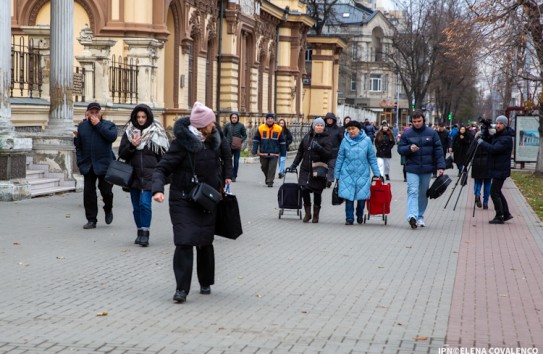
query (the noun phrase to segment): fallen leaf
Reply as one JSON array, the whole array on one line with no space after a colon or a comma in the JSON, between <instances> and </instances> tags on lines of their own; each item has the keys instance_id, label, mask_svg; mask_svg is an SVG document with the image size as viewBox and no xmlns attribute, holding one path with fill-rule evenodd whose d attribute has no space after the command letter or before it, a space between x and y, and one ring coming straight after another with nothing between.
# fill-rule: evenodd
<instances>
[{"instance_id":1,"label":"fallen leaf","mask_svg":"<svg viewBox=\"0 0 543 354\"><path fill-rule=\"evenodd\" d=\"M108 314L108 312L104 312L106 311L102 312L99 312L95 315L98 316L107 316Z\"/></svg>"},{"instance_id":2,"label":"fallen leaf","mask_svg":"<svg viewBox=\"0 0 543 354\"><path fill-rule=\"evenodd\" d=\"M261 298L263 296L259 294L256 294L257 299L258 298Z\"/></svg>"},{"instance_id":3,"label":"fallen leaf","mask_svg":"<svg viewBox=\"0 0 543 354\"><path fill-rule=\"evenodd\" d=\"M417 336L416 335L415 340L418 341L428 340L428 337L426 336Z\"/></svg>"},{"instance_id":4,"label":"fallen leaf","mask_svg":"<svg viewBox=\"0 0 543 354\"><path fill-rule=\"evenodd\" d=\"M59 259L64 259L66 258L62 256L58 256L55 258L61 260Z\"/></svg>"},{"instance_id":5,"label":"fallen leaf","mask_svg":"<svg viewBox=\"0 0 543 354\"><path fill-rule=\"evenodd\" d=\"M18 242L13 242L13 245L20 245L20 243Z\"/></svg>"},{"instance_id":6,"label":"fallen leaf","mask_svg":"<svg viewBox=\"0 0 543 354\"><path fill-rule=\"evenodd\" d=\"M65 217L66 218L71 218L71 215L70 214L66 214Z\"/></svg>"}]
</instances>

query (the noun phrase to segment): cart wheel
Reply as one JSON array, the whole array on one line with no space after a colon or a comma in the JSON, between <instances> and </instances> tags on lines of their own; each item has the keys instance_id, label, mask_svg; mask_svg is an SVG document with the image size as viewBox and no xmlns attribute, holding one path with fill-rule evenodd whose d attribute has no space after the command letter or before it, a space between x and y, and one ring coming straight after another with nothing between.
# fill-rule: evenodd
<instances>
[{"instance_id":1,"label":"cart wheel","mask_svg":"<svg viewBox=\"0 0 543 354\"><path fill-rule=\"evenodd\" d=\"M300 215L301 214L300 209L297 209L297 215Z\"/></svg>"},{"instance_id":2,"label":"cart wheel","mask_svg":"<svg viewBox=\"0 0 543 354\"><path fill-rule=\"evenodd\" d=\"M302 219L302 214L300 210L298 210L299 218L301 221Z\"/></svg>"},{"instance_id":3,"label":"cart wheel","mask_svg":"<svg viewBox=\"0 0 543 354\"><path fill-rule=\"evenodd\" d=\"M363 220L364 225L366 222L366 215L364 215ZM369 214L367 215L368 217L369 220Z\"/></svg>"},{"instance_id":4,"label":"cart wheel","mask_svg":"<svg viewBox=\"0 0 543 354\"><path fill-rule=\"evenodd\" d=\"M382 216L382 220L384 221L386 217L384 213Z\"/></svg>"},{"instance_id":5,"label":"cart wheel","mask_svg":"<svg viewBox=\"0 0 543 354\"><path fill-rule=\"evenodd\" d=\"M283 209L280 209L278 214L278 218L281 219L281 217L283 214Z\"/></svg>"},{"instance_id":6,"label":"cart wheel","mask_svg":"<svg viewBox=\"0 0 543 354\"><path fill-rule=\"evenodd\" d=\"M387 225L387 217L388 216L384 215L384 224Z\"/></svg>"}]
</instances>

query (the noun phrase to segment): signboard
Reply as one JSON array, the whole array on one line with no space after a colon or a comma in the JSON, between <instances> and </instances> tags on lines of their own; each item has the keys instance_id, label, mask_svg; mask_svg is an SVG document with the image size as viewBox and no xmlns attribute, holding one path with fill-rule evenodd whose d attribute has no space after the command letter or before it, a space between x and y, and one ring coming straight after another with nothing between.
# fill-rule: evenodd
<instances>
[{"instance_id":1,"label":"signboard","mask_svg":"<svg viewBox=\"0 0 543 354\"><path fill-rule=\"evenodd\" d=\"M516 116L515 119L515 145L514 158L515 162L537 162L540 142L539 125L539 116Z\"/></svg>"},{"instance_id":2,"label":"signboard","mask_svg":"<svg viewBox=\"0 0 543 354\"><path fill-rule=\"evenodd\" d=\"M76 96L83 96L84 94L83 89L84 91L84 74L82 73L74 73L73 76L73 87L72 94Z\"/></svg>"}]
</instances>

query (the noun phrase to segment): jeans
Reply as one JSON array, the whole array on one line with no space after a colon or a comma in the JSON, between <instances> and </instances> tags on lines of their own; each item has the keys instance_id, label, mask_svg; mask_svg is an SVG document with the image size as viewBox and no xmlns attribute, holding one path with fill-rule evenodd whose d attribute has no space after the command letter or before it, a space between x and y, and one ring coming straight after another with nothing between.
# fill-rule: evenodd
<instances>
[{"instance_id":1,"label":"jeans","mask_svg":"<svg viewBox=\"0 0 543 354\"><path fill-rule=\"evenodd\" d=\"M280 173L284 173L285 169L286 160L286 156L278 158L280 159L279 162L279 171Z\"/></svg>"},{"instance_id":2,"label":"jeans","mask_svg":"<svg viewBox=\"0 0 543 354\"><path fill-rule=\"evenodd\" d=\"M354 201L346 200L345 201L345 205L346 221L354 221ZM363 218L364 210L365 200L357 200L356 213L357 219L361 219Z\"/></svg>"},{"instance_id":3,"label":"jeans","mask_svg":"<svg viewBox=\"0 0 543 354\"><path fill-rule=\"evenodd\" d=\"M432 173L422 174L418 174L407 172L407 210L406 217L408 221L412 216L417 220L424 220L424 215L428 202L426 195L432 177Z\"/></svg>"},{"instance_id":4,"label":"jeans","mask_svg":"<svg viewBox=\"0 0 543 354\"><path fill-rule=\"evenodd\" d=\"M83 195L85 212L87 221L97 222L98 206L96 188L96 182L98 179L98 187L104 203L104 209L105 213L111 212L113 205L113 196L112 189L113 185L105 181L105 175L101 175L99 176L95 174L92 167L89 172L84 175L84 193Z\"/></svg>"},{"instance_id":5,"label":"jeans","mask_svg":"<svg viewBox=\"0 0 543 354\"><path fill-rule=\"evenodd\" d=\"M490 196L491 182L491 178L480 179L478 178L474 178L474 192L475 196L480 197L481 195L481 189L484 184L483 193L483 205L488 205L489 198Z\"/></svg>"},{"instance_id":6,"label":"jeans","mask_svg":"<svg viewBox=\"0 0 543 354\"><path fill-rule=\"evenodd\" d=\"M138 229L143 229L148 230L150 227L152 216L152 191L148 190L148 191L131 188L130 191L131 200L133 208L133 212L134 220Z\"/></svg>"},{"instance_id":7,"label":"jeans","mask_svg":"<svg viewBox=\"0 0 543 354\"><path fill-rule=\"evenodd\" d=\"M232 155L233 159L233 178L236 179L238 175L239 164L240 154L241 150L231 150Z\"/></svg>"}]
</instances>

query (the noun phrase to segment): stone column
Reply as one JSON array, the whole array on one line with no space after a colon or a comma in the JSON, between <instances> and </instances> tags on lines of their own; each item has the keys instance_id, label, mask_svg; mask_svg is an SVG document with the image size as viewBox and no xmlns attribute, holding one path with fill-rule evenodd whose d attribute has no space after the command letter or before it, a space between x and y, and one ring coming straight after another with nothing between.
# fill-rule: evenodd
<instances>
[{"instance_id":1,"label":"stone column","mask_svg":"<svg viewBox=\"0 0 543 354\"><path fill-rule=\"evenodd\" d=\"M143 38L145 39L126 39L125 42L128 46L128 57L135 58L138 60L138 103L145 103L152 107L155 107L157 103L156 86L156 69L157 71L156 61L158 57L157 50L163 47L164 42L154 39Z\"/></svg>"},{"instance_id":2,"label":"stone column","mask_svg":"<svg viewBox=\"0 0 543 354\"><path fill-rule=\"evenodd\" d=\"M50 104L49 123L46 133L50 134L71 136L74 130L73 117L73 97L72 93L73 87L73 32L74 0L51 0L51 49Z\"/></svg>"},{"instance_id":3,"label":"stone column","mask_svg":"<svg viewBox=\"0 0 543 354\"><path fill-rule=\"evenodd\" d=\"M32 139L22 139L16 137L16 133L11 121L11 109L9 97L11 78L11 1L0 1L0 201L11 201L24 199L30 197L30 188L26 179L26 157L25 153L30 151L32 146Z\"/></svg>"},{"instance_id":4,"label":"stone column","mask_svg":"<svg viewBox=\"0 0 543 354\"><path fill-rule=\"evenodd\" d=\"M110 56L111 48L115 45L116 40L104 38L94 38L91 32L84 29L77 40L84 46L84 50L76 58L80 64L85 70L85 96L87 102L95 101L99 102L102 106L112 106L112 101L109 89L110 73ZM93 89L93 81L94 83L94 92Z\"/></svg>"}]
</instances>

